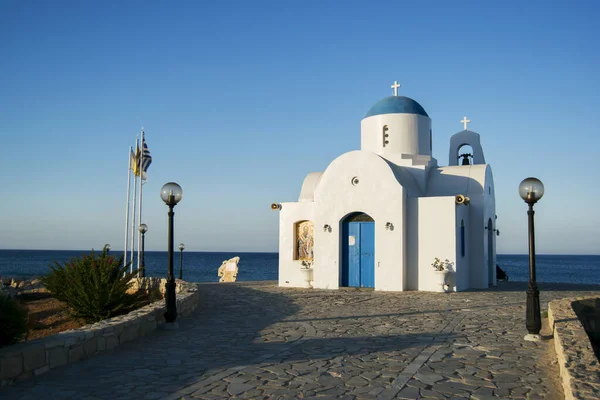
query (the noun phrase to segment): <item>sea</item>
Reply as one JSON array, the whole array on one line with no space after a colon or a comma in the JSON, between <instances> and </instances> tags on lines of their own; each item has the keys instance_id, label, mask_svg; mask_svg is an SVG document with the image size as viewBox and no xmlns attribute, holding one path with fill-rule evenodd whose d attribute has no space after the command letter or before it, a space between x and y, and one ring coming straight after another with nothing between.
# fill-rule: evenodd
<instances>
[{"instance_id":1,"label":"sea","mask_svg":"<svg viewBox=\"0 0 600 400\"><path fill-rule=\"evenodd\" d=\"M236 256L240 257L237 281L278 280L278 253L210 252L200 252L184 251L182 255L178 250L174 254L174 267L175 277L179 276L180 263L182 267L183 279L193 282L218 282L217 271L223 261ZM537 282L593 284L600 284L600 255L536 255ZM36 250L0 250L0 277L31 277L43 275L50 271L50 266L61 265L75 257L90 253L90 251ZM510 281L528 281L528 255L520 255L498 254L497 264L508 273ZM168 253L163 251L145 251L146 276L163 277L167 276ZM118 256L123 252L111 252Z\"/></svg>"}]
</instances>

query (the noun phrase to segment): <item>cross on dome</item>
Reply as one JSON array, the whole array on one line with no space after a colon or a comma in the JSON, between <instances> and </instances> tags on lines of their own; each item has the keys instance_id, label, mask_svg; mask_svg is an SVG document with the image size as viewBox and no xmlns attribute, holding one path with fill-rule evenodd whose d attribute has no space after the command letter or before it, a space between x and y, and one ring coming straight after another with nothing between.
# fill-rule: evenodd
<instances>
[{"instance_id":1,"label":"cross on dome","mask_svg":"<svg viewBox=\"0 0 600 400\"><path fill-rule=\"evenodd\" d=\"M401 86L396 80L392 86L391 84L391 87L394 91L394 96L398 96L398 88Z\"/></svg>"},{"instance_id":2,"label":"cross on dome","mask_svg":"<svg viewBox=\"0 0 600 400\"><path fill-rule=\"evenodd\" d=\"M467 124L471 122L472 121L468 120L466 116L465 116L463 120L459 121L464 124L464 130L467 130Z\"/></svg>"}]
</instances>

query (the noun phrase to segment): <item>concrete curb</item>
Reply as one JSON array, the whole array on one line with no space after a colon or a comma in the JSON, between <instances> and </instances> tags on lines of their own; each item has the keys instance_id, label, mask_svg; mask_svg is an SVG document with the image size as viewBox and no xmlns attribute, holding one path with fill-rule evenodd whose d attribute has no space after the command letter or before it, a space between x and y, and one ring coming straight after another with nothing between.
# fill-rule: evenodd
<instances>
[{"instance_id":1,"label":"concrete curb","mask_svg":"<svg viewBox=\"0 0 600 400\"><path fill-rule=\"evenodd\" d=\"M549 323L554 333L555 350L557 355L565 398L566 400L579 399L600 399L600 366L592 348L588 337L572 306L573 302L584 299L597 298L597 296L587 296L550 301L548 308Z\"/></svg>"}]
</instances>

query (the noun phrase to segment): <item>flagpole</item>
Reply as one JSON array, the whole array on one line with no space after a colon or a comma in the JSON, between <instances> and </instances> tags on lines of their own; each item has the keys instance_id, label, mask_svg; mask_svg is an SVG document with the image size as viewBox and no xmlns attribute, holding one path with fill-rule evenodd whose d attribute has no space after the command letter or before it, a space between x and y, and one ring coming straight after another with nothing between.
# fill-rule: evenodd
<instances>
[{"instance_id":1,"label":"flagpole","mask_svg":"<svg viewBox=\"0 0 600 400\"><path fill-rule=\"evenodd\" d=\"M131 237L131 241L132 245L131 250L131 256L130 273L134 272L133 271L133 265L135 246L135 237L136 207L137 187L137 183L136 166L134 166L134 186L133 209L132 216ZM139 172L139 164L137 160L139 146L138 148L138 140L136 137L136 156L135 163L138 165L137 172Z\"/></svg>"},{"instance_id":2,"label":"flagpole","mask_svg":"<svg viewBox=\"0 0 600 400\"><path fill-rule=\"evenodd\" d=\"M130 193L131 185L130 180L131 182L131 153L132 151L130 146L130 150L128 156L128 177L126 203L125 229L124 250L124 256L123 265L125 269L127 262L128 238L129 216Z\"/></svg>"},{"instance_id":3,"label":"flagpole","mask_svg":"<svg viewBox=\"0 0 600 400\"><path fill-rule=\"evenodd\" d=\"M141 146L139 165L140 170L139 205L139 223L142 224L142 194L143 190L142 189L144 172L143 169L144 147L144 131L142 126L140 142L140 148ZM138 232L138 253L137 263L138 275L140 270L141 238L141 234L142 233Z\"/></svg>"}]
</instances>

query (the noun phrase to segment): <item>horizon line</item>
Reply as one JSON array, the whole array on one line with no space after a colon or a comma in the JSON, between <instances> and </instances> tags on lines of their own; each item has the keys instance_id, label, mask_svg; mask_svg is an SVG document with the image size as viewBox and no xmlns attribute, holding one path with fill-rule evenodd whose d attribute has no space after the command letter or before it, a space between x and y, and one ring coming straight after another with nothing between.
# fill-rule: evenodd
<instances>
[{"instance_id":1,"label":"horizon line","mask_svg":"<svg viewBox=\"0 0 600 400\"><path fill-rule=\"evenodd\" d=\"M280 252L274 251L244 251L226 250L216 251L194 250L183 250L188 253L256 253L277 254ZM90 250L74 249L1 249L0 251L62 251L85 252L97 251L100 252L103 250L98 250L92 249ZM600 256L600 254L584 253L573 254L559 253L536 253L536 256ZM497 253L497 255L506 256L528 256L530 253ZM168 250L145 250L145 253L152 252L168 252ZM111 250L109 251L120 253L124 250ZM178 251L178 249L174 249L174 253ZM135 250L136 254L137 250Z\"/></svg>"}]
</instances>

